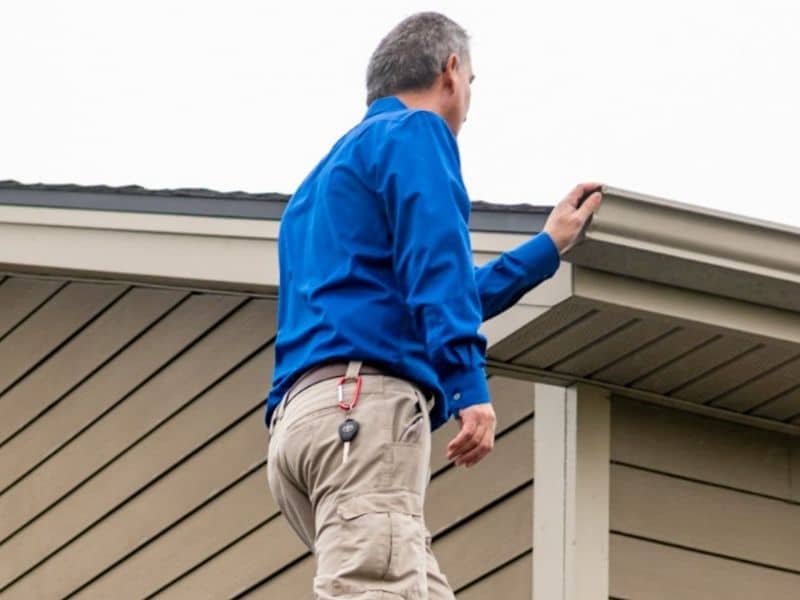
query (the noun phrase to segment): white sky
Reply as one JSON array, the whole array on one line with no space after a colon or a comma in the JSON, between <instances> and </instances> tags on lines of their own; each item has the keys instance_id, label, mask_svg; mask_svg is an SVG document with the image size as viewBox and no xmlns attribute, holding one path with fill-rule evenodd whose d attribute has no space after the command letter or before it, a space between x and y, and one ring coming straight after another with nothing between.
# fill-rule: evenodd
<instances>
[{"instance_id":1,"label":"white sky","mask_svg":"<svg viewBox=\"0 0 800 600\"><path fill-rule=\"evenodd\" d=\"M456 19L471 33L475 78L471 113L459 138L465 180L473 199L502 203L554 204L577 182L595 180L634 191L800 226L799 158L800 122L800 2L771 0L570 1L542 2L299 1L72 1L3 0L0 4L0 178L33 182L186 187L289 193L344 131L364 114L364 74L368 57L382 36L400 19L419 10L436 9Z\"/></svg>"}]
</instances>

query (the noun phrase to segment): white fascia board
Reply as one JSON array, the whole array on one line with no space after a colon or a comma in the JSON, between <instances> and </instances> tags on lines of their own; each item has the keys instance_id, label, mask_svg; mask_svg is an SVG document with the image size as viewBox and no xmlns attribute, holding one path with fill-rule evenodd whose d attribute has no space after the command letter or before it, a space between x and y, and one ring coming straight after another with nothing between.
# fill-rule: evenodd
<instances>
[{"instance_id":1,"label":"white fascia board","mask_svg":"<svg viewBox=\"0 0 800 600\"><path fill-rule=\"evenodd\" d=\"M275 294L278 284L277 239L279 221L67 209L0 206L0 270L70 277L81 277L149 282L158 284Z\"/></svg>"},{"instance_id":2,"label":"white fascia board","mask_svg":"<svg viewBox=\"0 0 800 600\"><path fill-rule=\"evenodd\" d=\"M0 205L0 270L63 276L118 279L172 285L273 294L277 293L278 282L277 242L280 220L195 216L99 210L69 209ZM471 239L476 252L488 258L515 247L529 239L528 235L480 232L471 232Z\"/></svg>"},{"instance_id":3,"label":"white fascia board","mask_svg":"<svg viewBox=\"0 0 800 600\"><path fill-rule=\"evenodd\" d=\"M602 204L584 233L583 240L564 255L564 259L576 265L703 292L800 312L800 229L738 216L604 186Z\"/></svg>"}]
</instances>

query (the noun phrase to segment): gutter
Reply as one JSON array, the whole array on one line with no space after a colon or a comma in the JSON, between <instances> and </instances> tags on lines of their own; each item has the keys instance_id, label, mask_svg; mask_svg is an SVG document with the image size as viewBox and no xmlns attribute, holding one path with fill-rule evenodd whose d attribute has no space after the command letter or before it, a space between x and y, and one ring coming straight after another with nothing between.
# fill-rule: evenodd
<instances>
[{"instance_id":1,"label":"gutter","mask_svg":"<svg viewBox=\"0 0 800 600\"><path fill-rule=\"evenodd\" d=\"M585 232L583 241L567 252L563 258L575 265L635 278L784 309L800 312L800 229L738 216L605 186L603 190L604 200Z\"/></svg>"}]
</instances>

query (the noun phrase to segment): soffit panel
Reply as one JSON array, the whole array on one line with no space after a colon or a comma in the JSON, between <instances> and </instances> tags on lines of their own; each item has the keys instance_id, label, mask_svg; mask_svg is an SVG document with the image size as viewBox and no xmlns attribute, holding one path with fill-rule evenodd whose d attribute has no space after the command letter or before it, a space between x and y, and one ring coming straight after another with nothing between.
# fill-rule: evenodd
<instances>
[{"instance_id":1,"label":"soffit panel","mask_svg":"<svg viewBox=\"0 0 800 600\"><path fill-rule=\"evenodd\" d=\"M512 370L535 373L538 379L554 378L568 384L579 380L605 386L618 392L625 390L734 413L744 418L757 417L785 424L800 421L800 320L794 312L768 309L737 301L684 290L676 298L662 293L658 304L650 301L663 286L578 268L574 272L574 289L582 291L556 304L490 349L490 364L500 368L498 363L503 362ZM761 320L750 319L755 307ZM660 310L644 310L643 306L652 306ZM705 316L713 312L713 322Z\"/></svg>"}]
</instances>

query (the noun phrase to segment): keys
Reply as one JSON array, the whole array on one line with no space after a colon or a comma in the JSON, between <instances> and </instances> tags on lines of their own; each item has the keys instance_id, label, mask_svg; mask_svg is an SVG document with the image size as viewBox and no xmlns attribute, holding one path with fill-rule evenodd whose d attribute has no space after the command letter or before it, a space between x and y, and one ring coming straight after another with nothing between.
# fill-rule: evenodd
<instances>
[{"instance_id":1,"label":"keys","mask_svg":"<svg viewBox=\"0 0 800 600\"><path fill-rule=\"evenodd\" d=\"M349 417L339 426L339 434L340 438L344 444L343 463L344 465L346 463L349 457L350 445L351 441L355 438L359 430L359 423L355 420Z\"/></svg>"}]
</instances>

